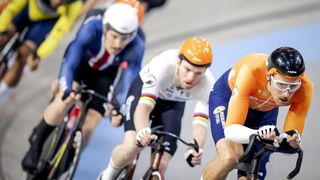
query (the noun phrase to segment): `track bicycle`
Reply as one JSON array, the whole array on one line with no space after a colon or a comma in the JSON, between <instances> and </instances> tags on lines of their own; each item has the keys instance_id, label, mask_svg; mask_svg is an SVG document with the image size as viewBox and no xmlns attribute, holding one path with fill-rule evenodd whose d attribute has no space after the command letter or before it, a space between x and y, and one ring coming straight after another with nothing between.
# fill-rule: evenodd
<instances>
[{"instance_id":1,"label":"track bicycle","mask_svg":"<svg viewBox=\"0 0 320 180\"><path fill-rule=\"evenodd\" d=\"M141 179L144 180L164 180L164 175L159 171L160 161L164 152L165 149L168 145L164 141L165 136L169 136L174 138L181 142L187 146L194 149L197 152L199 152L199 146L196 140L194 138L194 143L189 143L184 140L180 137L172 133L164 131L158 130L163 127L162 126L159 126L152 128L151 133L157 135L158 139L148 145L149 146L153 149L153 153L152 157L153 157L150 165ZM133 162L133 163L123 168L118 175L117 174L116 180L131 180L133 176L134 172L139 156L139 154L134 161ZM191 154L187 159L187 163L192 167L194 166L191 162L191 160L193 156Z\"/></svg>"},{"instance_id":2,"label":"track bicycle","mask_svg":"<svg viewBox=\"0 0 320 180\"><path fill-rule=\"evenodd\" d=\"M74 106L71 107L64 119L62 124L56 128L46 141L43 146L41 155L38 163L36 172L27 172L27 180L70 180L72 179L78 164L79 159L83 144L83 138L82 127L84 123L88 109L87 106L94 96L99 98L105 101L107 101L106 97L82 86L77 90L76 89L76 94L81 94L82 101L77 101Z\"/></svg>"}]
</instances>

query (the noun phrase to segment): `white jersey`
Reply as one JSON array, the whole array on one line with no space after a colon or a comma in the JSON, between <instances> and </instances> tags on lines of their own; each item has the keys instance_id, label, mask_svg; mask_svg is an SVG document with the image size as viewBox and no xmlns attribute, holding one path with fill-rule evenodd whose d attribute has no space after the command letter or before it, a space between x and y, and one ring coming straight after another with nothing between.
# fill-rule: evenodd
<instances>
[{"instance_id":1,"label":"white jersey","mask_svg":"<svg viewBox=\"0 0 320 180\"><path fill-rule=\"evenodd\" d=\"M171 49L163 52L157 56L152 59L140 72L140 76L144 84L143 85L140 99L139 103L147 104L154 107L156 103L156 99L159 98L165 100L177 101L184 102L190 100L195 100L197 101L194 114L194 120L202 120L198 122L208 122L208 104L209 94L212 87L215 81L212 74L208 69L205 74L198 84L190 89L185 89L177 88L175 81L175 76L177 69L177 62L179 61L178 54L178 49Z\"/></svg>"}]
</instances>

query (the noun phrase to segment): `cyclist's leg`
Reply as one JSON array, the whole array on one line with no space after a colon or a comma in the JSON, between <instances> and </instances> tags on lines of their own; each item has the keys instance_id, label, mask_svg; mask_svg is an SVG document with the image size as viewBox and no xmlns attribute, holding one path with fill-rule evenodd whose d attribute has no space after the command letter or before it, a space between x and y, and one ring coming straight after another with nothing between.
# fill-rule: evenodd
<instances>
[{"instance_id":1,"label":"cyclist's leg","mask_svg":"<svg viewBox=\"0 0 320 180\"><path fill-rule=\"evenodd\" d=\"M22 75L24 67L26 63L26 58L30 58L28 57L30 56L32 51L36 49L36 45L31 41L26 40L19 48L18 51L18 55L10 68L11 69L8 69L3 79L4 82L10 87L15 87L18 83Z\"/></svg>"},{"instance_id":2,"label":"cyclist's leg","mask_svg":"<svg viewBox=\"0 0 320 180\"><path fill-rule=\"evenodd\" d=\"M12 87L16 86L19 82L22 76L25 64L28 62L32 62L33 58L33 54L40 45L45 39L47 35L53 27L57 19L50 19L48 20L44 20L30 23L28 31L27 31L22 44L18 51L18 55L13 63L12 67L8 70L4 77L4 81L8 84L8 86ZM33 70L35 69L30 69Z\"/></svg>"},{"instance_id":3,"label":"cyclist's leg","mask_svg":"<svg viewBox=\"0 0 320 180\"><path fill-rule=\"evenodd\" d=\"M224 127L225 121L227 117L228 105L229 100L231 96L231 92L227 82L228 78L229 70L224 75L220 77L214 86L214 91L210 92L209 103L209 116L211 123L211 130L214 141L216 145L216 156L214 160L209 162L205 167L203 174L203 177L205 180L210 179L226 179L229 172L235 168L238 159L243 152L242 145L226 140L224 134Z\"/></svg>"},{"instance_id":4,"label":"cyclist's leg","mask_svg":"<svg viewBox=\"0 0 320 180\"><path fill-rule=\"evenodd\" d=\"M30 171L34 171L35 169L41 153L42 147L44 143L47 138L51 133L55 127L61 123L65 114L69 108L68 107L72 104L65 104L62 100L63 93L61 90L55 97L53 101L51 101L47 107L44 112L43 118L41 120L38 126L35 127L33 131L29 140L30 140L30 145L31 145L28 151L24 157L22 161L22 167L26 170ZM74 87L78 86L78 83L74 82Z\"/></svg>"},{"instance_id":5,"label":"cyclist's leg","mask_svg":"<svg viewBox=\"0 0 320 180\"><path fill-rule=\"evenodd\" d=\"M14 18L8 28L3 35L4 36L0 36L0 51L6 43L10 40L13 35L17 32L21 33L27 25L31 23L30 19L28 15L28 5L26 5Z\"/></svg>"},{"instance_id":6,"label":"cyclist's leg","mask_svg":"<svg viewBox=\"0 0 320 180\"><path fill-rule=\"evenodd\" d=\"M109 72L107 73L100 73L102 72L97 73L96 71L92 71L91 68L85 68L81 71L84 73L78 74L82 77L79 77L87 86L88 89L91 89L98 93L103 95L107 98L109 90L113 82L117 71L116 69L110 67L105 70ZM88 105L89 110L85 121L82 129L83 131L84 138L84 142L83 144L84 146L88 144L92 134L94 130L98 124L105 113L104 103L106 102L101 99L96 97L94 97ZM84 67L88 67L86 66L81 66Z\"/></svg>"},{"instance_id":7,"label":"cyclist's leg","mask_svg":"<svg viewBox=\"0 0 320 180\"><path fill-rule=\"evenodd\" d=\"M159 98L158 98L156 106L155 106L151 116L153 117L151 126L154 127L159 126L163 126L163 130L174 134L178 136L180 136L181 128L181 122L183 115L185 106L185 102L166 101ZM165 148L165 151L161 159L159 167L159 171L164 175L170 160L175 153L177 148L177 140L171 137L165 136L164 141L165 144L168 144L168 147Z\"/></svg>"},{"instance_id":8,"label":"cyclist's leg","mask_svg":"<svg viewBox=\"0 0 320 180\"><path fill-rule=\"evenodd\" d=\"M114 179L116 175L120 172L122 168L131 163L137 156L141 149L137 147L136 142L136 133L134 125L134 115L135 109L137 105L141 94L142 82L141 78L138 76L132 83L128 93L126 105L129 111L126 116L126 120L124 122L124 130L125 128L124 140L122 144L118 145L113 149L111 158L107 167L100 175L98 178L106 180Z\"/></svg>"},{"instance_id":9,"label":"cyclist's leg","mask_svg":"<svg viewBox=\"0 0 320 180\"><path fill-rule=\"evenodd\" d=\"M17 31L16 26L14 24L10 24L10 25L6 31L1 33L0 34L0 52L3 48L9 41L12 37Z\"/></svg>"},{"instance_id":10,"label":"cyclist's leg","mask_svg":"<svg viewBox=\"0 0 320 180\"><path fill-rule=\"evenodd\" d=\"M118 145L113 149L112 154L112 155L106 169L99 175L98 179L105 180L116 179L114 178L118 175L122 168L133 162L133 161L141 150L141 148L138 148L136 144L136 131L132 130L130 130L125 132L124 139L123 143Z\"/></svg>"}]
</instances>

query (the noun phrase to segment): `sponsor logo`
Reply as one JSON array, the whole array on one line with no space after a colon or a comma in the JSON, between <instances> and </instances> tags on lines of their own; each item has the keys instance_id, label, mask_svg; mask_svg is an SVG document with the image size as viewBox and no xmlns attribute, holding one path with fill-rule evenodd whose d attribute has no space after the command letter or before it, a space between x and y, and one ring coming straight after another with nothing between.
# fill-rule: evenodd
<instances>
[{"instance_id":1,"label":"sponsor logo","mask_svg":"<svg viewBox=\"0 0 320 180\"><path fill-rule=\"evenodd\" d=\"M226 108L223 106L219 106L215 108L213 112L213 114L217 114L225 110Z\"/></svg>"},{"instance_id":2,"label":"sponsor logo","mask_svg":"<svg viewBox=\"0 0 320 180\"><path fill-rule=\"evenodd\" d=\"M223 127L225 124L226 119L225 116L224 111L227 109L223 106L219 106L215 108L213 112L214 116L216 120L216 124L220 124L220 122Z\"/></svg>"},{"instance_id":3,"label":"sponsor logo","mask_svg":"<svg viewBox=\"0 0 320 180\"><path fill-rule=\"evenodd\" d=\"M145 82L144 83L144 87L146 88L150 88L154 86L155 86L156 82L156 78L152 75L148 75L148 76Z\"/></svg>"}]
</instances>

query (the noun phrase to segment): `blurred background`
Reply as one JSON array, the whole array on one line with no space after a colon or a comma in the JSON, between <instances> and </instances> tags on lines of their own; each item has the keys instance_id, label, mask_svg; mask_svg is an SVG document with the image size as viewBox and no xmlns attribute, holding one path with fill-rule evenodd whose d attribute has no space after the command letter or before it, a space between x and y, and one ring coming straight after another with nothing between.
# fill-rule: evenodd
<instances>
[{"instance_id":1,"label":"blurred background","mask_svg":"<svg viewBox=\"0 0 320 180\"><path fill-rule=\"evenodd\" d=\"M146 36L146 50L144 58L144 64L161 51L171 48L178 48L184 39L190 36L199 35L209 40L213 45L214 60L211 69L216 79L234 63L240 58L250 53L270 53L279 46L290 46L300 50L306 62L306 71L314 82L315 88L313 100L307 119L302 141L302 146L305 152L301 172L295 179L317 179L320 145L317 132L320 124L318 120L320 113L316 110L320 99L319 81L320 55L319 43L320 39L320 0L236 0L217 1L211 0L169 0L164 6L151 12L145 17L143 26ZM22 179L23 173L20 164L22 158L29 146L27 140L33 128L38 122L51 96L50 85L53 80L57 78L60 62L66 46L73 38L80 23L77 24L53 54L41 63L38 70L25 76L13 94L4 105L0 106L0 180L15 180ZM90 180L95 179L108 163L112 149L115 145L122 142L123 134L123 128L111 128L109 120L105 119L100 124L95 132L90 145L83 152L74 180ZM210 132L204 150L205 155L202 165L191 169L186 163L183 156L186 148L180 144L177 151L168 168L166 176L167 179L199 179L204 165L215 157L215 149ZM284 156L280 154L273 154L268 167L267 179L284 179L294 166L296 156ZM191 136L191 123L193 102L189 102L184 115L181 137L187 139ZM150 150L145 148L138 164L135 179L139 179L149 163L148 157ZM282 127L287 109L282 107L277 124ZM229 175L228 179L236 179L235 170Z\"/></svg>"}]
</instances>

